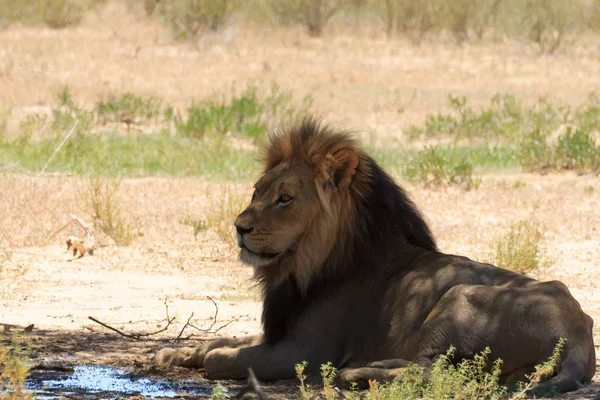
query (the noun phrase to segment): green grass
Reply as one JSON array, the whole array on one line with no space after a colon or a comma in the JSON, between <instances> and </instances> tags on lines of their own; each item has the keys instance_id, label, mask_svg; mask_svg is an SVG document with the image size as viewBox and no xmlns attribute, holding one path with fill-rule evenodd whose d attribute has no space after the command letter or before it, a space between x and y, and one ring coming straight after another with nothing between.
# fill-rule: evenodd
<instances>
[{"instance_id":1,"label":"green grass","mask_svg":"<svg viewBox=\"0 0 600 400\"><path fill-rule=\"evenodd\" d=\"M134 177L160 175L185 176L204 176L210 179L229 180L246 180L257 175L260 167L256 159L255 142L264 138L268 132L279 128L284 123L308 113L311 105L310 96L299 102L275 85L268 90L253 83L240 92L233 90L232 96L215 96L193 103L183 112L175 110L158 99L131 94L111 95L89 108L77 104L67 86L59 92L51 116L32 114L20 122L21 135L13 140L0 135L0 170L39 172L50 159L47 171ZM550 170L573 170L583 173L600 172L600 146L596 143L600 133L600 101L592 94L586 104L574 109L554 104L544 99L531 106L525 106L511 94L493 97L489 106L476 109L470 106L465 98L449 96L453 111L447 114L428 115L424 126L411 126L407 132L411 139L453 137L453 142L408 151L400 146L366 148L384 168L405 179L433 186L457 186L469 190L478 188L482 171L518 170L546 172ZM149 132L131 134L130 124L147 125ZM119 124L102 127L108 122L126 122L127 130ZM71 131L63 146L55 151Z\"/></svg>"},{"instance_id":2,"label":"green grass","mask_svg":"<svg viewBox=\"0 0 600 400\"><path fill-rule=\"evenodd\" d=\"M572 170L583 172L600 172L600 146L595 142L600 133L600 102L595 94L591 94L586 103L576 109L554 104L543 98L531 106L525 106L512 95L494 96L489 106L475 109L468 105L466 98L449 96L452 111L447 114L429 114L423 126L410 126L406 132L409 139L451 137L458 143L471 143L471 150L474 143L487 143L477 151L470 150L464 157L475 168L480 165L479 158L489 159L489 165L513 166L516 161L525 171ZM434 159L453 157L438 153L448 153L447 146L442 151L439 146L422 155L424 163ZM422 176L426 173L416 168L410 175ZM443 173L432 171L435 175L449 175L452 171ZM481 153L481 148L489 150L489 154ZM440 162L433 162L434 166L439 166Z\"/></svg>"},{"instance_id":3,"label":"green grass","mask_svg":"<svg viewBox=\"0 0 600 400\"><path fill-rule=\"evenodd\" d=\"M473 146L463 145L441 145L429 147L419 151L406 151L400 148L368 148L369 153L385 168L395 174L411 181L424 183L430 186L458 186L467 190L476 189L480 182L479 174L484 171L513 170L519 167L519 161L513 149L500 146L492 147L486 145L478 144Z\"/></svg>"},{"instance_id":4,"label":"green grass","mask_svg":"<svg viewBox=\"0 0 600 400\"><path fill-rule=\"evenodd\" d=\"M163 117L168 121L172 116L173 110L169 108L164 109L161 100L153 97L141 97L131 93L125 93L121 95L112 94L97 104L95 112L101 124L105 124L109 122L124 122L128 125L133 123L138 124L142 123L161 122L160 118Z\"/></svg>"},{"instance_id":5,"label":"green grass","mask_svg":"<svg viewBox=\"0 0 600 400\"><path fill-rule=\"evenodd\" d=\"M233 95L229 100L222 96L192 103L187 109L185 115L176 115L175 120L176 133L187 137L202 138L209 134L221 136L231 134L256 139L264 137L269 129L281 123L298 117L307 112L313 102L309 95L296 105L289 93L282 92L277 85L273 84L269 93L261 93L259 86L252 84L238 95Z\"/></svg>"},{"instance_id":6,"label":"green grass","mask_svg":"<svg viewBox=\"0 0 600 400\"><path fill-rule=\"evenodd\" d=\"M546 99L539 99L537 103L531 106L525 106L513 94L495 95L491 100L489 106L476 109L470 106L464 96L460 97L449 96L449 101L452 111L448 114L428 114L424 126L411 125L406 132L409 138L448 136L457 139L475 139L496 140L511 143L519 139L523 132L529 132L538 130L545 135L549 134L568 121L572 114L570 108L553 104ZM594 103L579 110L585 115L596 107Z\"/></svg>"},{"instance_id":7,"label":"green grass","mask_svg":"<svg viewBox=\"0 0 600 400\"><path fill-rule=\"evenodd\" d=\"M84 175L94 172L106 176L124 176L135 177L165 175L178 176L204 176L211 179L245 180L250 176L255 176L259 166L252 151L234 148L218 140L198 140L178 137L162 130L151 134L143 135L128 135L117 133L102 135L89 135L79 134L70 138L54 158L46 171L67 172ZM63 138L57 137L32 140L25 138L8 141L0 141L0 170L22 170L39 172Z\"/></svg>"}]
</instances>

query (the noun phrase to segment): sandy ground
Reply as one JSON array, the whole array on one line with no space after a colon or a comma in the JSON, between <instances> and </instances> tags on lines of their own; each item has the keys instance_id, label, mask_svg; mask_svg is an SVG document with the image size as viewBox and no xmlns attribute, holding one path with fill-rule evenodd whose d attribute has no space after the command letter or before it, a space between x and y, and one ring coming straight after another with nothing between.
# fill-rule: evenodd
<instances>
[{"instance_id":1,"label":"sandy ground","mask_svg":"<svg viewBox=\"0 0 600 400\"><path fill-rule=\"evenodd\" d=\"M244 88L248 82L276 83L299 98L309 93L328 120L361 129L367 141L402 140L401 129L409 123L422 122L426 113L446 110L448 93L464 95L475 104L487 103L493 94L511 92L530 102L545 94L557 102L575 105L584 102L590 91L600 90L600 47L596 44L574 45L554 56L539 56L533 47L524 43L488 42L457 47L446 43L426 43L417 47L400 39L387 39L373 29L348 27L320 38L310 38L299 28L257 28L239 23L221 33L204 36L194 43L174 43L158 24L111 1L103 11L89 16L82 26L61 31L14 26L0 32L0 109L10 112L10 130L29 112L47 112L62 85L70 85L76 100L92 104L109 93L130 92L161 97L168 103L182 108L193 99ZM214 211L210 207L227 193L249 200L252 177L246 183L230 184L194 179L166 178L124 179L120 201L129 221L143 234L127 247L118 247L103 238L95 255L76 260L67 252L63 241L68 234L83 235L73 227L48 240L52 232L76 216L90 220L79 193L83 180L67 176L0 175L0 323L37 327L26 337L34 345L34 362L66 361L100 362L149 371L148 357L165 342L136 342L111 333L88 319L89 315L127 333L156 331L165 327L167 315L175 318L166 331L153 337L161 340L176 339L188 319L200 331L188 326L181 336L195 335L185 343L221 336L250 334L260 332L260 298L250 279L251 271L237 262L234 248L213 230L203 231L194 239L192 228L181 223L184 218L204 219ZM554 175L486 174L478 191L432 190L406 185L431 224L442 251L484 259L489 256L492 241L520 219L536 218L544 228L544 251L551 265L532 274L541 279L562 279L595 322L595 341L600 344L600 184L597 176ZM593 397L600 381L600 369L593 387L574 396ZM236 209L221 217L234 219ZM215 322L215 306L208 296L219 306ZM201 375L185 372L199 380Z\"/></svg>"}]
</instances>

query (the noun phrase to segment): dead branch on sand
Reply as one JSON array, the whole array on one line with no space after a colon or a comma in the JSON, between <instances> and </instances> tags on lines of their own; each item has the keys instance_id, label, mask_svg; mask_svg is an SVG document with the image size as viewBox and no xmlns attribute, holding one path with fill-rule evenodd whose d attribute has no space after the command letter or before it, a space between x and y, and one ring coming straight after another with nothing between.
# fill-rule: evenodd
<instances>
[{"instance_id":1,"label":"dead branch on sand","mask_svg":"<svg viewBox=\"0 0 600 400\"><path fill-rule=\"evenodd\" d=\"M136 340L147 340L146 338L166 331L176 318L174 317L170 318L169 315L167 299L166 298L164 302L165 306L166 320L167 322L166 326L154 332L148 333L126 333L103 322L91 316L88 317L89 319L106 328L124 337Z\"/></svg>"},{"instance_id":2,"label":"dead branch on sand","mask_svg":"<svg viewBox=\"0 0 600 400\"><path fill-rule=\"evenodd\" d=\"M194 313L191 314L175 339L151 339L150 337L166 331L175 320L177 317L169 317L167 299L164 301L166 312L166 317L167 325L157 331L149 333L126 333L114 327L91 316L87 317L92 321L124 337L141 341L145 340L166 341L170 341L175 342L181 340L186 340L191 338L195 335L192 334L182 338L184 331L189 327L190 327L205 334L215 334L219 331L232 323L240 320L243 316L228 321L216 329L212 330L216 324L219 310L217 304L213 298L209 296L206 297L211 300L215 307L215 313L212 319L213 320L210 326L205 329L197 327L190 322L194 316Z\"/></svg>"}]
</instances>

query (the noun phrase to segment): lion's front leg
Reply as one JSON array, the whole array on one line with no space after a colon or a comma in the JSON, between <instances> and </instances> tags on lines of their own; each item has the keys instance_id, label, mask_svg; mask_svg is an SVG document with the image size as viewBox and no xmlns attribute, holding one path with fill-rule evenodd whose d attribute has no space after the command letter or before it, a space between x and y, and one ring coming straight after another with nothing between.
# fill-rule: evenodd
<instances>
[{"instance_id":1,"label":"lion's front leg","mask_svg":"<svg viewBox=\"0 0 600 400\"><path fill-rule=\"evenodd\" d=\"M295 365L305 360L312 361L310 356L296 343L289 341L283 341L275 344L268 344L264 343L254 346L235 348L217 348L207 353L204 359L204 366L207 378L212 379L244 379L248 377L248 369L252 368L258 380L269 381L294 378L295 374Z\"/></svg>"},{"instance_id":2,"label":"lion's front leg","mask_svg":"<svg viewBox=\"0 0 600 400\"><path fill-rule=\"evenodd\" d=\"M153 357L154 362L158 365L163 367L178 366L189 368L203 368L206 354L211 351L218 348L235 348L256 345L262 342L262 336L258 335L239 338L227 338L217 339L195 348L186 347L178 348L164 348L157 352Z\"/></svg>"}]
</instances>

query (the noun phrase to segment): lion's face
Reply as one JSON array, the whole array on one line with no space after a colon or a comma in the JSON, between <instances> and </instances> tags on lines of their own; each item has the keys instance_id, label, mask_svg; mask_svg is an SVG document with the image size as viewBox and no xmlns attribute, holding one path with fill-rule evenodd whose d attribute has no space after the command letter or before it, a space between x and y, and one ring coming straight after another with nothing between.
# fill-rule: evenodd
<instances>
[{"instance_id":1,"label":"lion's face","mask_svg":"<svg viewBox=\"0 0 600 400\"><path fill-rule=\"evenodd\" d=\"M297 161L282 163L269 171L255 184L255 190L250 204L235 220L238 244L241 249L240 258L244 262L258 268L272 264L294 253L296 245L302 236L309 228L312 220L318 212L320 208L319 196L317 191L313 172L307 164Z\"/></svg>"}]
</instances>

